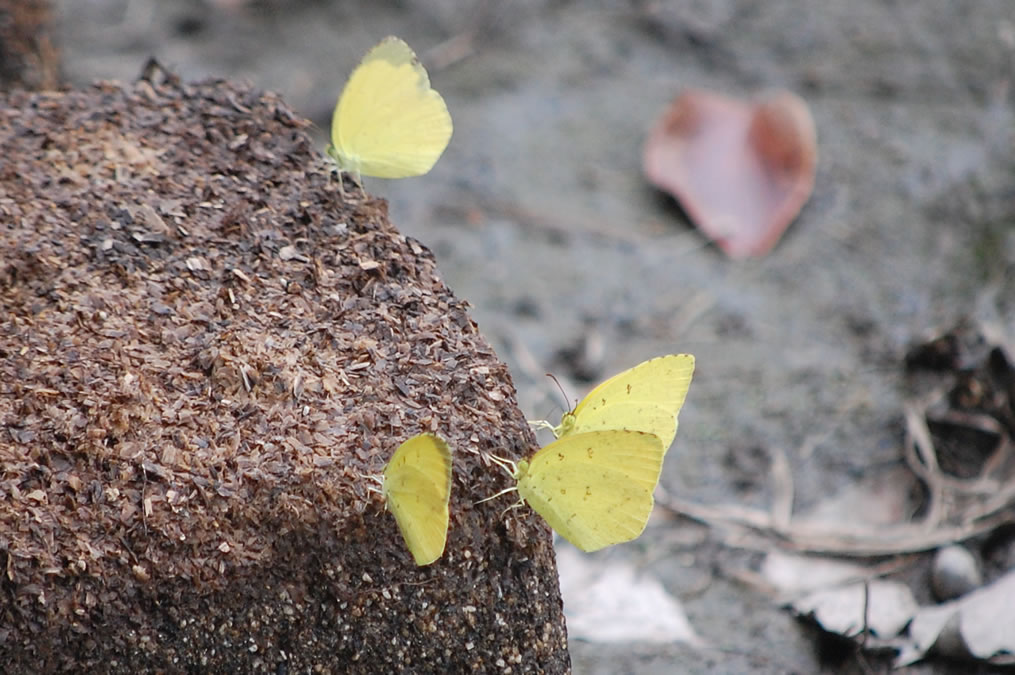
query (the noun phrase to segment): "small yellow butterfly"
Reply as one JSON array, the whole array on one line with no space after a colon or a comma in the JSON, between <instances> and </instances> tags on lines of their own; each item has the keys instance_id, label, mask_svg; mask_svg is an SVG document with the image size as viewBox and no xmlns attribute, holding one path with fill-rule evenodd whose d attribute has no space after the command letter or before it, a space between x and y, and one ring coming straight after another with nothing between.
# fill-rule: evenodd
<instances>
[{"instance_id":1,"label":"small yellow butterfly","mask_svg":"<svg viewBox=\"0 0 1015 675\"><path fill-rule=\"evenodd\" d=\"M422 175L429 171L448 145L453 129L451 118L442 96L431 88L428 75L409 46L399 38L387 37L370 50L352 73L338 100L333 116L329 154L338 164L341 170L351 173L358 183L361 175L385 178L401 178Z\"/></svg>"},{"instance_id":2,"label":"small yellow butterfly","mask_svg":"<svg viewBox=\"0 0 1015 675\"><path fill-rule=\"evenodd\" d=\"M677 354L650 359L608 379L593 389L573 410L563 415L560 425L554 427L544 422L535 425L550 427L558 439L577 433L610 429L640 431L652 434L659 438L665 451L670 447L677 432L679 412L683 404L693 375L695 360L690 354Z\"/></svg>"},{"instance_id":3,"label":"small yellow butterfly","mask_svg":"<svg viewBox=\"0 0 1015 675\"><path fill-rule=\"evenodd\" d=\"M647 433L614 429L570 434L555 441L539 451L529 461L513 461L491 457L517 480L517 490L522 499L562 536L583 551L590 552L639 537L645 527L653 506L653 493L660 476L664 450L659 437Z\"/></svg>"},{"instance_id":4,"label":"small yellow butterfly","mask_svg":"<svg viewBox=\"0 0 1015 675\"><path fill-rule=\"evenodd\" d=\"M420 434L409 439L400 445L384 469L381 489L388 509L392 512L407 546L418 566L427 565L437 560L444 552L449 520L449 501L451 484L452 458L448 444L439 436L431 434Z\"/></svg>"}]
</instances>

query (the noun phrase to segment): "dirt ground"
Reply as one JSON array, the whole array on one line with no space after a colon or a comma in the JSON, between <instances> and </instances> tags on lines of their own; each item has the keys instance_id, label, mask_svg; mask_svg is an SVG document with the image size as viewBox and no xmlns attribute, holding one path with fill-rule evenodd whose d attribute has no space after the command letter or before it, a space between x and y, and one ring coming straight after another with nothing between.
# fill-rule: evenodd
<instances>
[{"instance_id":1,"label":"dirt ground","mask_svg":"<svg viewBox=\"0 0 1015 675\"><path fill-rule=\"evenodd\" d=\"M78 86L96 79L133 80L150 54L186 78L241 77L279 93L325 130L337 95L358 58L383 35L396 34L415 46L456 123L452 144L431 174L414 180L366 182L369 190L390 198L393 223L434 250L449 287L474 306L474 318L511 368L525 414L554 420L563 402L544 372L554 372L573 399L592 382L654 355L693 352L699 364L661 480L664 490L703 503L770 504L769 458L779 450L791 460L797 511L805 510L839 488L899 465L902 403L908 391L901 364L906 348L970 315L1015 330L1015 173L1011 76L1015 62L1015 12L1009 0L896 2L861 0L822 7L799 0L727 0L595 2L253 1L62 0L57 2L66 74ZM817 125L820 155L815 193L781 243L764 259L732 263L691 228L674 204L651 189L640 173L641 144L656 115L686 86L748 97L775 87L792 89L810 104ZM819 648L816 633L734 578L755 559L722 546L699 527L659 514L639 541L598 554L603 559L625 559L661 579L712 648L571 642L574 669L580 673L758 672L771 673L861 669L850 655L839 662ZM908 672L944 672L946 665L922 665Z\"/></svg>"}]
</instances>

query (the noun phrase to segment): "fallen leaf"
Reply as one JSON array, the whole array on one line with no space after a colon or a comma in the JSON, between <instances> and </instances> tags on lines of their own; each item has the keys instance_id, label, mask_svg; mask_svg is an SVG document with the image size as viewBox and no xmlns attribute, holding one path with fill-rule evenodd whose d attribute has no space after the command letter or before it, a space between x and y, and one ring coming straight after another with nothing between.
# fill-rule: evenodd
<instances>
[{"instance_id":1,"label":"fallen leaf","mask_svg":"<svg viewBox=\"0 0 1015 675\"><path fill-rule=\"evenodd\" d=\"M691 626L679 602L665 590L660 582L652 576L638 572L629 564L616 562L602 563L600 557L581 554L570 545L557 546L557 561L569 637L597 643L638 642L652 642L657 643L680 642L701 647L704 643Z\"/></svg>"},{"instance_id":2,"label":"fallen leaf","mask_svg":"<svg viewBox=\"0 0 1015 675\"><path fill-rule=\"evenodd\" d=\"M823 630L848 638L859 638L866 627L872 637L867 646L874 648L892 648L898 651L895 663L897 667L909 665L934 653L961 660L986 662L995 665L1015 665L1015 570L990 584L956 600L938 605L918 606L907 586L896 581L876 580L869 582L866 599L863 582L815 591L788 604L796 614L813 619Z\"/></svg>"},{"instance_id":3,"label":"fallen leaf","mask_svg":"<svg viewBox=\"0 0 1015 675\"><path fill-rule=\"evenodd\" d=\"M872 635L883 638L898 636L910 621L917 610L917 604L908 587L898 582L883 580L874 580L867 583L866 592L864 583L860 582L839 587L820 590L802 597L791 604L793 611L800 615L812 617L824 630L846 637L860 636L866 627Z\"/></svg>"},{"instance_id":4,"label":"fallen leaf","mask_svg":"<svg viewBox=\"0 0 1015 675\"><path fill-rule=\"evenodd\" d=\"M923 658L931 648L948 656L960 658L970 657L999 664L1015 664L1015 571L1011 571L999 579L954 601L935 606L919 607L908 630L912 642L905 645L897 658L896 666L907 665Z\"/></svg>"},{"instance_id":5,"label":"fallen leaf","mask_svg":"<svg viewBox=\"0 0 1015 675\"><path fill-rule=\"evenodd\" d=\"M755 103L747 103L702 90L688 90L677 97L652 130L643 150L643 171L650 182L675 196L690 219L731 258L762 256L772 249L809 197L813 188L817 157L816 131L812 116L803 100L789 92L776 92Z\"/></svg>"}]
</instances>

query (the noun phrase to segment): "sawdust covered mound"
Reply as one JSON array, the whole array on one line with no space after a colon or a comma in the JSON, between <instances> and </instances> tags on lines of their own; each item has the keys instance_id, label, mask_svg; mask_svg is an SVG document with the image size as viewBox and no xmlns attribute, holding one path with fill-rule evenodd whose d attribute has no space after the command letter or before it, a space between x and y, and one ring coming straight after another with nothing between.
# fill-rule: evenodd
<instances>
[{"instance_id":1,"label":"sawdust covered mound","mask_svg":"<svg viewBox=\"0 0 1015 675\"><path fill-rule=\"evenodd\" d=\"M10 672L66 670L349 671L568 670L566 640L550 540L545 526L526 510L503 518L500 503L472 504L506 485L504 476L479 455L525 456L534 442L516 405L511 379L459 302L440 280L431 253L390 226L383 201L343 199L335 176L301 130L306 126L278 98L218 81L186 86L154 67L135 85L100 84L81 92L5 95L0 101L0 585L0 659ZM424 430L443 434L455 450L451 527L445 556L429 568L417 568L370 481L401 441Z\"/></svg>"}]
</instances>

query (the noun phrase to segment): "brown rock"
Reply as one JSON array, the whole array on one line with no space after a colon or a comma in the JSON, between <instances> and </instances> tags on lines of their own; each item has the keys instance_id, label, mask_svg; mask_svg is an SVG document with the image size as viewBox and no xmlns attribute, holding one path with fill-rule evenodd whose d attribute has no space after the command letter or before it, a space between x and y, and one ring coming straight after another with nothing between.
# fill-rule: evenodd
<instances>
[{"instance_id":1,"label":"brown rock","mask_svg":"<svg viewBox=\"0 0 1015 675\"><path fill-rule=\"evenodd\" d=\"M483 461L480 452L517 458L531 453L535 442L517 406L510 376L453 294L442 284L428 249L394 230L380 200L342 201L334 173L303 132L305 125L278 98L221 81L184 85L154 67L132 87L104 83L79 92L0 95L0 659L6 673L55 671L346 672L564 672L570 665L549 529L526 508L503 514L501 501L473 505L508 484L503 472ZM417 569L366 474L378 474L400 441L424 430L441 433L455 450L450 537L442 560Z\"/></svg>"}]
</instances>

